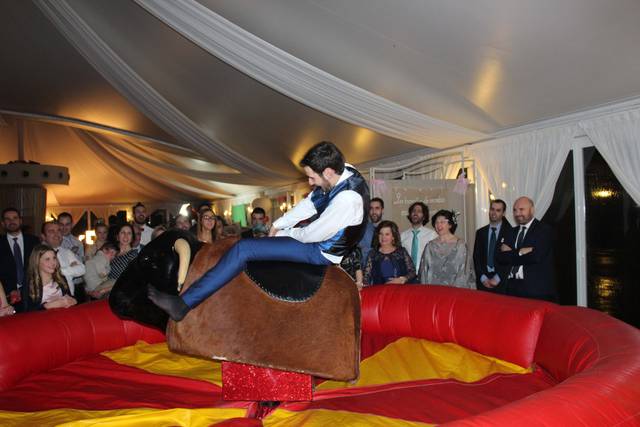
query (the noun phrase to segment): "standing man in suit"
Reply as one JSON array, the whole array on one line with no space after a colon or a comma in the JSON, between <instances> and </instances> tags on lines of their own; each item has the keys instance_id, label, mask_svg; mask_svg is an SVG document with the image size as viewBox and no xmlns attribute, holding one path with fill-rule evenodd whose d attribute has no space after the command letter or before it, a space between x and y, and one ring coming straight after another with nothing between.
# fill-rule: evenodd
<instances>
[{"instance_id":1,"label":"standing man in suit","mask_svg":"<svg viewBox=\"0 0 640 427\"><path fill-rule=\"evenodd\" d=\"M363 237L359 243L359 246L361 250L361 266L366 264L368 255L372 247L372 243L377 225L381 222L384 210L384 202L380 197L375 197L370 200L369 209L369 219L367 223Z\"/></svg>"},{"instance_id":2,"label":"standing man in suit","mask_svg":"<svg viewBox=\"0 0 640 427\"><path fill-rule=\"evenodd\" d=\"M506 212L506 203L500 199L491 201L489 213L490 224L487 225L477 230L475 240L473 258L476 277L476 285L477 289L502 294L506 294L507 280L510 269L510 265L499 264L496 259L499 252L501 243L511 239L511 235L512 229L511 225L504 216Z\"/></svg>"},{"instance_id":3,"label":"standing man in suit","mask_svg":"<svg viewBox=\"0 0 640 427\"><path fill-rule=\"evenodd\" d=\"M24 304L26 293L28 292L27 275L28 262L32 249L39 243L39 239L35 236L22 233L22 218L20 213L16 208L8 207L2 211L2 222L6 234L0 236L0 281L1 281L10 304L15 306L14 307L17 312L24 311Z\"/></svg>"},{"instance_id":4,"label":"standing man in suit","mask_svg":"<svg viewBox=\"0 0 640 427\"><path fill-rule=\"evenodd\" d=\"M552 236L552 228L534 218L534 203L529 197L520 197L513 205L513 214L516 225L513 230L512 236L501 245L501 251L498 255L498 262L508 264L510 268L507 285L507 295L544 300L555 302L557 298L554 282Z\"/></svg>"}]
</instances>

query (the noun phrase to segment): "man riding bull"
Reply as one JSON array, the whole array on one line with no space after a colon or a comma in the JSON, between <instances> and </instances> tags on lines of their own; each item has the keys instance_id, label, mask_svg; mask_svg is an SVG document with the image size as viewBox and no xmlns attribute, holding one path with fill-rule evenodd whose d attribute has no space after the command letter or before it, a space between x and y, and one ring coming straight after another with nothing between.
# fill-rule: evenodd
<instances>
[{"instance_id":1,"label":"man riding bull","mask_svg":"<svg viewBox=\"0 0 640 427\"><path fill-rule=\"evenodd\" d=\"M180 297L161 292L149 285L148 298L166 312L175 321L181 320L191 310L244 270L247 261L286 261L322 265L338 264L359 242L366 227L369 198L369 190L365 180L354 167L346 163L340 150L331 142L320 142L310 149L300 162L308 178L309 184L314 187L310 195L272 224L268 238L239 240L221 258L218 263L195 282ZM300 221L309 219L317 215L316 219L304 228L293 228Z\"/></svg>"}]
</instances>

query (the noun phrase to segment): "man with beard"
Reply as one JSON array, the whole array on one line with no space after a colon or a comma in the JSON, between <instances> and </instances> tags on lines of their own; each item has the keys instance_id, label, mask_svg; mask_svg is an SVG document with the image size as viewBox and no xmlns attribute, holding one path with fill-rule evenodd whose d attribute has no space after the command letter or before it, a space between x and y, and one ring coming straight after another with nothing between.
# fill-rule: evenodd
<instances>
[{"instance_id":1,"label":"man with beard","mask_svg":"<svg viewBox=\"0 0 640 427\"><path fill-rule=\"evenodd\" d=\"M0 279L9 303L14 306L17 312L25 311L24 301L26 301L24 292L28 293L28 287L26 281L26 273L28 266L28 262L32 249L40 242L37 237L22 232L22 218L19 211L16 208L10 207L2 210L2 222L6 234L0 236Z\"/></svg>"},{"instance_id":2,"label":"man with beard","mask_svg":"<svg viewBox=\"0 0 640 427\"><path fill-rule=\"evenodd\" d=\"M500 247L500 243L511 239L511 225L504 216L506 211L506 204L502 199L491 200L489 214L490 224L480 228L476 231L473 257L476 279L476 285L477 289L491 292L504 294L506 290L507 279L509 272L509 266L497 263L496 258Z\"/></svg>"},{"instance_id":3,"label":"man with beard","mask_svg":"<svg viewBox=\"0 0 640 427\"><path fill-rule=\"evenodd\" d=\"M384 209L384 202L379 196L371 199L369 207L369 220L367 223L363 237L359 243L359 246L361 250L361 263L363 266L366 262L368 254L372 247L372 243L377 225L381 222Z\"/></svg>"},{"instance_id":4,"label":"man with beard","mask_svg":"<svg viewBox=\"0 0 640 427\"><path fill-rule=\"evenodd\" d=\"M508 295L551 301L556 301L557 297L554 282L552 238L552 231L551 227L534 218L534 203L529 197L519 197L513 205L513 216L517 225L509 239L505 239L497 256L498 262L509 265L510 269L508 277L507 290Z\"/></svg>"},{"instance_id":5,"label":"man with beard","mask_svg":"<svg viewBox=\"0 0 640 427\"><path fill-rule=\"evenodd\" d=\"M438 237L437 233L426 225L430 220L429 210L426 204L422 202L414 202L409 208L407 217L411 224L411 227L401 233L401 238L402 246L409 252L414 263L416 271L420 271L420 262L424 248L428 242Z\"/></svg>"},{"instance_id":6,"label":"man with beard","mask_svg":"<svg viewBox=\"0 0 640 427\"><path fill-rule=\"evenodd\" d=\"M147 216L146 207L139 201L132 209L135 223L141 231L140 236L140 243L144 245L148 244L151 240L153 230L154 229L147 224Z\"/></svg>"},{"instance_id":7,"label":"man with beard","mask_svg":"<svg viewBox=\"0 0 640 427\"><path fill-rule=\"evenodd\" d=\"M218 263L193 284L180 297L162 293L150 285L147 297L178 322L193 308L221 288L244 269L248 261L287 261L321 265L339 264L342 260L361 240L369 207L369 191L365 180L354 167L346 163L340 150L332 143L323 141L317 144L306 153L300 163L313 189L309 195L273 223L268 237L240 239L221 257ZM302 228L295 227L301 220L317 217L310 224Z\"/></svg>"}]
</instances>

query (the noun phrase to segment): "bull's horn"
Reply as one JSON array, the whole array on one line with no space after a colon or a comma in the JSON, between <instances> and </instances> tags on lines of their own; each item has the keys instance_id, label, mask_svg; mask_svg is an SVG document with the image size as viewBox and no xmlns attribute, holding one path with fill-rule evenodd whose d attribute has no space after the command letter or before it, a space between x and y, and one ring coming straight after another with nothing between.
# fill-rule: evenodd
<instances>
[{"instance_id":1,"label":"bull's horn","mask_svg":"<svg viewBox=\"0 0 640 427\"><path fill-rule=\"evenodd\" d=\"M183 285L186 279L190 258L191 252L189 244L185 239L181 238L175 241L174 246L174 251L178 254L179 262L178 275L177 279L178 283L178 291L181 291Z\"/></svg>"}]
</instances>

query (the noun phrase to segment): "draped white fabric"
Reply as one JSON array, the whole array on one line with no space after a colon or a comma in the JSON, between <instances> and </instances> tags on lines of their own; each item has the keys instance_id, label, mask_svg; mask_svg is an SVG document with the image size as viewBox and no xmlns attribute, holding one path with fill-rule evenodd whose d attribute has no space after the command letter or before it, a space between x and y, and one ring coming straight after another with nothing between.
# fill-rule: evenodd
<instances>
[{"instance_id":1,"label":"draped white fabric","mask_svg":"<svg viewBox=\"0 0 640 427\"><path fill-rule=\"evenodd\" d=\"M74 206L96 206L108 204L123 204L128 207L134 201L174 203L178 204L200 199L235 197L241 194L254 194L262 191L265 187L221 183L210 179L212 175L229 173L226 167L204 161L186 150L176 149L172 146L109 132L105 132L76 128L68 124L58 124L33 120L24 120L24 146L26 159L45 164L63 165L69 169L70 179L69 185L48 185L47 203L49 207L58 205L70 208ZM8 120L6 126L0 127L0 164L17 159L16 128L15 120Z\"/></svg>"},{"instance_id":2,"label":"draped white fabric","mask_svg":"<svg viewBox=\"0 0 640 427\"><path fill-rule=\"evenodd\" d=\"M475 200L475 214L476 228L479 228L489 223L488 214L490 206L489 191L489 187L483 175L479 173L476 175L475 186L476 197ZM508 211L506 214L509 219L510 217Z\"/></svg>"},{"instance_id":3,"label":"draped white fabric","mask_svg":"<svg viewBox=\"0 0 640 427\"><path fill-rule=\"evenodd\" d=\"M640 174L638 174L638 166L640 162L640 109L633 110L589 120L581 121L580 126L590 139L601 154L621 184L637 204L640 204Z\"/></svg>"},{"instance_id":4,"label":"draped white fabric","mask_svg":"<svg viewBox=\"0 0 640 427\"><path fill-rule=\"evenodd\" d=\"M534 201L536 218L541 218L550 206L558 177L572 145L572 138L577 134L578 126L571 126L550 128L502 138L470 146L467 151L474 158L480 175L496 198L504 199L510 211L515 200L521 196L528 196ZM487 214L477 211L479 215L476 220L478 227L488 223ZM478 203L479 210L483 208L483 194L479 194Z\"/></svg>"},{"instance_id":5,"label":"draped white fabric","mask_svg":"<svg viewBox=\"0 0 640 427\"><path fill-rule=\"evenodd\" d=\"M218 159L253 179L253 184L259 184L265 178L286 182L287 178L239 154L221 142L209 137L191 120L169 102L120 58L83 20L65 0L35 0L35 2L45 14L97 71L134 105L161 127L194 150L208 158Z\"/></svg>"},{"instance_id":6,"label":"draped white fabric","mask_svg":"<svg viewBox=\"0 0 640 427\"><path fill-rule=\"evenodd\" d=\"M404 140L434 147L441 147L481 139L483 134L445 121L433 118L397 104L338 78L311 65L264 41L227 20L194 0L134 0L139 4L175 30L198 45L206 51L266 85L306 105L345 121L390 136Z\"/></svg>"}]
</instances>

